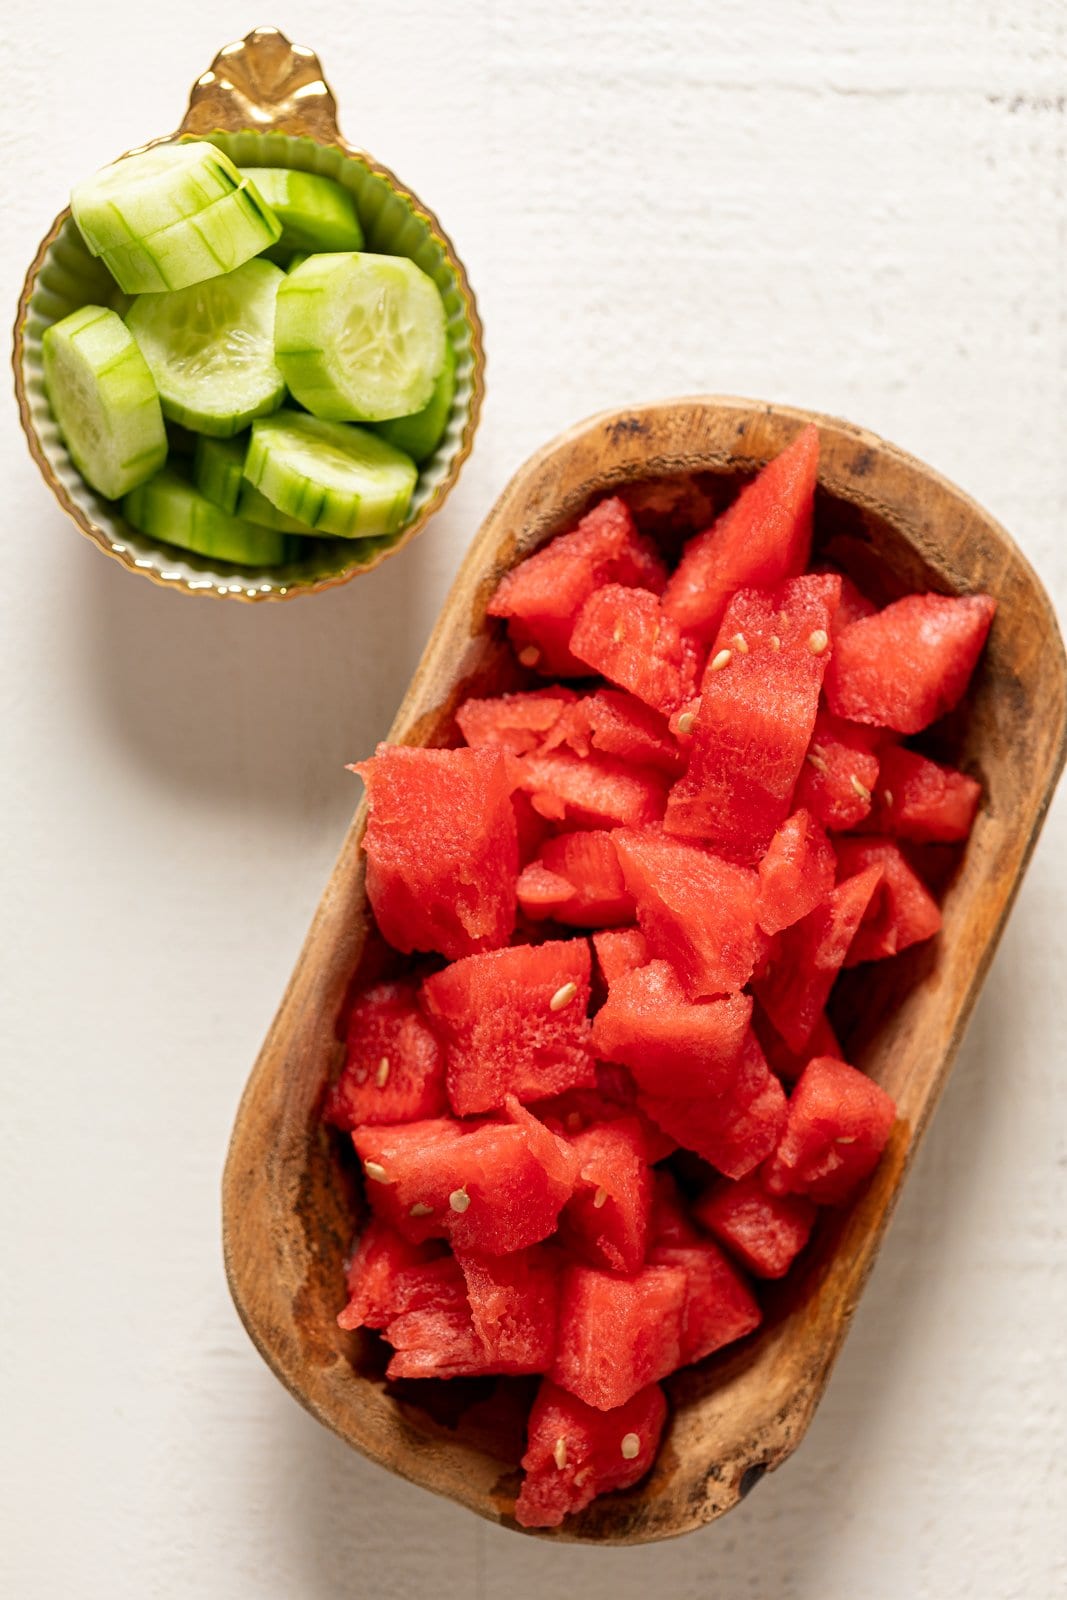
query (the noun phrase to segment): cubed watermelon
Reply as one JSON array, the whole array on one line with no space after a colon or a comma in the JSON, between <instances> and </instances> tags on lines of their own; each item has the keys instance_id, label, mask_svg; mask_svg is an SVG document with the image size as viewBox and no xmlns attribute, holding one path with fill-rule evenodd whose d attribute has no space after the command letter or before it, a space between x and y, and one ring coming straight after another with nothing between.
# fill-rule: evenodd
<instances>
[{"instance_id":1,"label":"cubed watermelon","mask_svg":"<svg viewBox=\"0 0 1067 1600\"><path fill-rule=\"evenodd\" d=\"M620 826L640 826L661 819L667 804L667 780L662 773L652 768L639 768L612 756L591 754L585 759L563 748L519 758L514 771L517 785L530 795L536 811L551 821L565 823L570 827L609 828Z\"/></svg>"},{"instance_id":2,"label":"cubed watermelon","mask_svg":"<svg viewBox=\"0 0 1067 1600\"><path fill-rule=\"evenodd\" d=\"M941 914L936 902L893 840L874 837L840 839L837 846L839 872L845 877L874 868L881 868L882 879L869 904L846 957L845 966L855 966L861 962L889 957L936 934L941 927Z\"/></svg>"},{"instance_id":3,"label":"cubed watermelon","mask_svg":"<svg viewBox=\"0 0 1067 1600\"><path fill-rule=\"evenodd\" d=\"M799 1053L792 1051L771 1023L758 1002L753 1011L752 1026L764 1051L771 1070L786 1083L794 1083L813 1056L828 1055L843 1059L844 1053L833 1027L824 1011L819 1014L810 1035Z\"/></svg>"},{"instance_id":4,"label":"cubed watermelon","mask_svg":"<svg viewBox=\"0 0 1067 1600\"><path fill-rule=\"evenodd\" d=\"M576 902L577 892L573 885L559 875L548 870L539 859L526 865L518 877L517 896L519 908L523 915L534 921L549 919L562 919L559 914L568 904Z\"/></svg>"},{"instance_id":5,"label":"cubed watermelon","mask_svg":"<svg viewBox=\"0 0 1067 1600\"><path fill-rule=\"evenodd\" d=\"M800 1196L776 1196L768 1194L759 1176L753 1174L738 1181L721 1181L698 1198L693 1207L693 1216L748 1270L758 1277L771 1279L783 1277L809 1239L817 1213L812 1202Z\"/></svg>"},{"instance_id":6,"label":"cubed watermelon","mask_svg":"<svg viewBox=\"0 0 1067 1600\"><path fill-rule=\"evenodd\" d=\"M674 1371L680 1362L683 1317L688 1291L687 1273L678 1266L646 1267L632 1275L618 1275L575 1263L564 1270L556 1360L551 1377L562 1387L603 1412L626 1404L640 1389Z\"/></svg>"},{"instance_id":7,"label":"cubed watermelon","mask_svg":"<svg viewBox=\"0 0 1067 1600\"><path fill-rule=\"evenodd\" d=\"M547 1379L541 1385L530 1414L527 1433L527 1448L521 1462L525 1475L515 1507L516 1520L524 1527L557 1527L566 1516L585 1509L596 1496L632 1486L649 1471L657 1451L666 1416L666 1401L659 1384L649 1384L618 1409L606 1412L592 1407Z\"/></svg>"},{"instance_id":8,"label":"cubed watermelon","mask_svg":"<svg viewBox=\"0 0 1067 1600\"><path fill-rule=\"evenodd\" d=\"M527 754L542 747L567 707L577 699L574 691L561 686L522 693L506 694L488 698L469 698L456 711L456 722L468 746L475 748L502 748L516 755Z\"/></svg>"},{"instance_id":9,"label":"cubed watermelon","mask_svg":"<svg viewBox=\"0 0 1067 1600\"><path fill-rule=\"evenodd\" d=\"M789 447L769 463L710 528L690 539L664 594L664 608L685 629L705 640L713 639L732 595L741 588L769 588L804 572L810 555L814 490L818 465L818 433L814 425L807 425Z\"/></svg>"},{"instance_id":10,"label":"cubed watermelon","mask_svg":"<svg viewBox=\"0 0 1067 1600\"><path fill-rule=\"evenodd\" d=\"M514 928L518 866L517 831L505 758L497 750L432 750L380 745L374 759L356 765L367 786L369 813L364 840L367 894L382 936L399 952L436 951L452 959L505 944Z\"/></svg>"},{"instance_id":11,"label":"cubed watermelon","mask_svg":"<svg viewBox=\"0 0 1067 1600\"><path fill-rule=\"evenodd\" d=\"M588 667L658 711L669 715L694 693L701 656L652 593L610 584L594 591L585 602L575 624L570 643L571 652Z\"/></svg>"},{"instance_id":12,"label":"cubed watermelon","mask_svg":"<svg viewBox=\"0 0 1067 1600\"><path fill-rule=\"evenodd\" d=\"M662 1245L690 1245L704 1242L703 1236L693 1224L688 1206L684 1200L673 1173L669 1169L663 1168L652 1173L654 1184L649 1226L650 1247Z\"/></svg>"},{"instance_id":13,"label":"cubed watermelon","mask_svg":"<svg viewBox=\"0 0 1067 1600\"><path fill-rule=\"evenodd\" d=\"M390 1124L438 1117L447 1110L443 1049L418 1007L416 984L406 980L375 985L358 998L352 1009L347 1033L346 1062L341 1076L328 1095L324 1115L326 1120L347 1131L363 1123Z\"/></svg>"},{"instance_id":14,"label":"cubed watermelon","mask_svg":"<svg viewBox=\"0 0 1067 1600\"><path fill-rule=\"evenodd\" d=\"M586 939L512 947L456 961L424 981L421 1002L445 1048L447 1094L457 1117L500 1108L510 1093L523 1103L596 1082L588 1012L591 955Z\"/></svg>"},{"instance_id":15,"label":"cubed watermelon","mask_svg":"<svg viewBox=\"0 0 1067 1600\"><path fill-rule=\"evenodd\" d=\"M582 698L564 709L546 741L546 749L564 743L584 757L594 750L641 767L656 768L670 775L677 775L684 766L684 759L663 715L632 695L617 689L603 689Z\"/></svg>"},{"instance_id":16,"label":"cubed watermelon","mask_svg":"<svg viewBox=\"0 0 1067 1600\"><path fill-rule=\"evenodd\" d=\"M625 1068L611 1062L597 1062L595 1088L570 1090L561 1095L538 1102L532 1107L533 1113L553 1131L570 1138L592 1126L627 1118L636 1119L640 1124L644 1143L646 1164L650 1166L674 1153L678 1144L648 1120L637 1104L637 1089L631 1076Z\"/></svg>"},{"instance_id":17,"label":"cubed watermelon","mask_svg":"<svg viewBox=\"0 0 1067 1600\"><path fill-rule=\"evenodd\" d=\"M841 591L839 603L831 624L831 635L834 640L851 623L873 615L878 609L874 602L865 595L853 580L844 573L840 573L841 583ZM812 570L819 573L837 571L832 566L816 566Z\"/></svg>"},{"instance_id":18,"label":"cubed watermelon","mask_svg":"<svg viewBox=\"0 0 1067 1600\"><path fill-rule=\"evenodd\" d=\"M954 708L963 697L993 620L997 602L983 594L955 598L932 594L910 594L869 618L855 622L839 636L827 676L826 693L830 709L841 718L888 727L905 734L915 734Z\"/></svg>"},{"instance_id":19,"label":"cubed watermelon","mask_svg":"<svg viewBox=\"0 0 1067 1600\"><path fill-rule=\"evenodd\" d=\"M355 1130L353 1141L367 1178L367 1196L377 1215L412 1242L447 1237L455 1249L497 1255L523 1249L548 1237L577 1180L578 1161L568 1144L527 1113L515 1098L508 1098L508 1121L460 1123L447 1119L399 1125L391 1128L366 1127Z\"/></svg>"},{"instance_id":20,"label":"cubed watermelon","mask_svg":"<svg viewBox=\"0 0 1067 1600\"><path fill-rule=\"evenodd\" d=\"M881 880L882 866L875 865L839 883L824 903L777 937L766 972L754 984L756 996L772 1024L793 1052L803 1051L826 1005L831 988L848 955L849 949Z\"/></svg>"},{"instance_id":21,"label":"cubed watermelon","mask_svg":"<svg viewBox=\"0 0 1067 1600\"><path fill-rule=\"evenodd\" d=\"M484 1346L473 1325L463 1272L456 1258L450 1254L409 1275L408 1301L390 1318L383 1335L395 1350L387 1368L388 1379L433 1377L441 1379L478 1375L490 1371Z\"/></svg>"},{"instance_id":22,"label":"cubed watermelon","mask_svg":"<svg viewBox=\"0 0 1067 1600\"><path fill-rule=\"evenodd\" d=\"M765 933L773 935L803 918L826 898L835 884L836 862L833 848L822 826L805 809L794 812L775 833L758 867L759 889L757 904L757 921Z\"/></svg>"},{"instance_id":23,"label":"cubed watermelon","mask_svg":"<svg viewBox=\"0 0 1067 1600\"><path fill-rule=\"evenodd\" d=\"M650 959L647 940L639 928L620 928L593 933L592 940L598 964L605 983L609 986L625 973L646 965Z\"/></svg>"},{"instance_id":24,"label":"cubed watermelon","mask_svg":"<svg viewBox=\"0 0 1067 1600\"><path fill-rule=\"evenodd\" d=\"M598 1056L627 1065L641 1089L653 1095L683 1097L723 1094L733 1081L752 1010L752 997L739 993L691 1002L670 963L656 959L641 968L623 973L610 983L607 1000L593 1019L593 1044Z\"/></svg>"},{"instance_id":25,"label":"cubed watermelon","mask_svg":"<svg viewBox=\"0 0 1067 1600\"><path fill-rule=\"evenodd\" d=\"M879 755L875 748L877 732L861 724L849 723L820 711L794 794L794 804L808 809L825 828L838 831L854 828L862 822L871 809L873 791L879 779Z\"/></svg>"},{"instance_id":26,"label":"cubed watermelon","mask_svg":"<svg viewBox=\"0 0 1067 1600\"><path fill-rule=\"evenodd\" d=\"M651 1184L643 1122L635 1117L622 1117L575 1133L570 1141L580 1163L577 1185L560 1218L560 1243L590 1265L612 1271L634 1274L643 1265L648 1239L648 1224L651 1201Z\"/></svg>"},{"instance_id":27,"label":"cubed watermelon","mask_svg":"<svg viewBox=\"0 0 1067 1600\"><path fill-rule=\"evenodd\" d=\"M542 844L550 831L550 822L534 807L531 797L526 793L516 789L511 798L516 824L518 847L518 860L521 867L529 864L538 854Z\"/></svg>"},{"instance_id":28,"label":"cubed watermelon","mask_svg":"<svg viewBox=\"0 0 1067 1600\"><path fill-rule=\"evenodd\" d=\"M358 1239L346 1273L348 1302L338 1318L339 1325L348 1331L364 1326L381 1330L393 1318L408 1310L432 1303L438 1279L433 1273L427 1278L424 1269L446 1255L446 1246L436 1239L417 1244L412 1243L376 1217L372 1216Z\"/></svg>"},{"instance_id":29,"label":"cubed watermelon","mask_svg":"<svg viewBox=\"0 0 1067 1600\"><path fill-rule=\"evenodd\" d=\"M571 886L572 894L550 913L559 921L571 927L602 928L632 921L635 915L635 904L625 885L617 853L610 834L602 830L583 830L560 834L546 841L540 855L540 864L556 877Z\"/></svg>"},{"instance_id":30,"label":"cubed watermelon","mask_svg":"<svg viewBox=\"0 0 1067 1600\"><path fill-rule=\"evenodd\" d=\"M808 1064L790 1099L787 1125L778 1148L762 1175L770 1194L804 1194L819 1205L842 1205L876 1165L893 1127L896 1112L893 1100L867 1076L839 1060L819 1056Z\"/></svg>"},{"instance_id":31,"label":"cubed watermelon","mask_svg":"<svg viewBox=\"0 0 1067 1600\"><path fill-rule=\"evenodd\" d=\"M749 1033L743 1046L736 1075L729 1089L719 1097L686 1098L639 1095L639 1103L647 1115L685 1148L695 1152L728 1177L739 1178L754 1170L775 1148L785 1122L786 1100L780 1082L770 1071L755 1034Z\"/></svg>"},{"instance_id":32,"label":"cubed watermelon","mask_svg":"<svg viewBox=\"0 0 1067 1600\"><path fill-rule=\"evenodd\" d=\"M488 1370L500 1373L535 1373L548 1371L554 1360L558 1318L561 1260L555 1252L538 1245L511 1254L491 1256L463 1253L459 1255L473 1327L483 1347Z\"/></svg>"},{"instance_id":33,"label":"cubed watermelon","mask_svg":"<svg viewBox=\"0 0 1067 1600\"><path fill-rule=\"evenodd\" d=\"M761 1322L761 1312L747 1282L716 1245L706 1239L697 1244L657 1245L649 1254L649 1265L680 1269L685 1273L687 1287L682 1317L680 1364L685 1365L702 1360L715 1351L747 1335Z\"/></svg>"},{"instance_id":34,"label":"cubed watermelon","mask_svg":"<svg viewBox=\"0 0 1067 1600\"><path fill-rule=\"evenodd\" d=\"M651 542L638 534L627 506L615 496L598 503L570 533L558 536L503 577L488 605L489 616L508 618L509 634L523 664L544 673L566 676L584 676L588 668L572 656L568 647L572 628L584 601L597 587L609 583L637 586L661 593L666 581L666 572Z\"/></svg>"},{"instance_id":35,"label":"cubed watermelon","mask_svg":"<svg viewBox=\"0 0 1067 1600\"><path fill-rule=\"evenodd\" d=\"M687 773L671 789L665 820L667 832L703 840L720 854L744 864L756 864L787 815L815 723L819 695L830 652L830 625L839 592L839 578L828 575L792 579L773 591L742 590L731 600L705 669Z\"/></svg>"},{"instance_id":36,"label":"cubed watermelon","mask_svg":"<svg viewBox=\"0 0 1067 1600\"><path fill-rule=\"evenodd\" d=\"M689 996L694 999L737 990L747 982L764 948L764 937L756 925L757 874L728 862L706 849L653 830L617 830L613 835L627 888L636 900L638 919L652 954L674 966Z\"/></svg>"},{"instance_id":37,"label":"cubed watermelon","mask_svg":"<svg viewBox=\"0 0 1067 1600\"><path fill-rule=\"evenodd\" d=\"M864 830L921 843L961 841L969 835L981 798L981 785L977 780L950 767L942 765L897 744L883 750L878 783L871 812L863 825Z\"/></svg>"}]
</instances>

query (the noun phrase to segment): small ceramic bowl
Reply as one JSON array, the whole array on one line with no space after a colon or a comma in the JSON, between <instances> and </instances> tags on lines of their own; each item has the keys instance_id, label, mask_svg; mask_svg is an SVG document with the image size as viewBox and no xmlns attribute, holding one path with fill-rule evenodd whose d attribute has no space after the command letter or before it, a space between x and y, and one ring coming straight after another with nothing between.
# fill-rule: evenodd
<instances>
[{"instance_id":1,"label":"small ceramic bowl","mask_svg":"<svg viewBox=\"0 0 1067 1600\"><path fill-rule=\"evenodd\" d=\"M272 28L259 28L219 52L212 65L193 87L186 115L177 131L151 143L164 143L192 136L209 139L239 164L286 166L331 177L353 193L370 250L408 256L433 278L444 300L449 338L456 356L456 391L449 423L438 450L421 468L407 523L389 536L363 540L310 540L300 560L279 568L257 569L210 561L156 542L126 525L115 505L98 496L78 475L60 438L44 392L41 343L44 328L84 303L109 303L117 289L102 265L89 254L67 208L54 220L28 271L19 304L14 343L15 382L21 420L32 455L59 504L83 534L129 570L170 589L249 601L278 600L335 587L376 566L414 537L444 502L471 448L484 389L484 358L481 326L464 267L434 215L383 166L346 144L338 128L336 103L316 55Z\"/></svg>"}]
</instances>

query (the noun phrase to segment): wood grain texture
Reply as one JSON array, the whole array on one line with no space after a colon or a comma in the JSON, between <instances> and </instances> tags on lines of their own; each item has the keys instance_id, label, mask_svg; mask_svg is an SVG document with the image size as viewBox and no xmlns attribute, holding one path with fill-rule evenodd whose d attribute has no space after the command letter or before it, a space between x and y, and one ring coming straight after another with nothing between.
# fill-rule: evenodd
<instances>
[{"instance_id":1,"label":"wood grain texture","mask_svg":"<svg viewBox=\"0 0 1067 1600\"><path fill-rule=\"evenodd\" d=\"M941 752L981 776L986 794L976 828L945 890L943 932L935 943L848 978L838 1012L848 1055L895 1096L900 1119L874 1180L848 1211L827 1217L801 1270L769 1294L767 1321L752 1339L667 1381L673 1419L653 1473L636 1489L601 1500L548 1538L640 1543L689 1531L722 1514L799 1444L824 1389L919 1139L935 1107L1062 769L1067 719L1067 671L1055 619L1039 581L1004 531L979 506L921 463L859 428L808 412L731 399L693 398L601 415L563 435L520 469L486 520L465 561L390 732L392 741L421 745L452 742L454 706L472 689L492 692L510 670L497 625L485 626L485 603L502 572L566 525L605 489L625 493L643 525L669 542L681 526L697 525L810 419L819 423L822 450L816 519L817 546L884 599L914 588L993 593L999 602L996 623L967 701L939 732ZM363 807L352 823L284 999L241 1101L224 1178L224 1248L231 1291L248 1331L271 1368L311 1412L368 1457L491 1518L511 1526L523 1419L513 1391L493 1384L385 1385L374 1340L335 1328L356 1201L352 1176L319 1120L323 1093L342 1058L340 1019L366 947L370 925L362 882Z\"/></svg>"}]
</instances>

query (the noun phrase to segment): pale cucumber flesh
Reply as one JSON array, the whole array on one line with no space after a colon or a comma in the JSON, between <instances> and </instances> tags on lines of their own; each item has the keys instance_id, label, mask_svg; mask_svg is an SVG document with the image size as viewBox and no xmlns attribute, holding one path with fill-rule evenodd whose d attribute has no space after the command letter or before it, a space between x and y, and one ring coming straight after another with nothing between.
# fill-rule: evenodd
<instances>
[{"instance_id":1,"label":"pale cucumber flesh","mask_svg":"<svg viewBox=\"0 0 1067 1600\"><path fill-rule=\"evenodd\" d=\"M120 159L75 186L70 199L75 223L93 254L137 242L203 210L238 189L242 180L238 169L223 152L204 140L165 143Z\"/></svg>"},{"instance_id":2,"label":"pale cucumber flesh","mask_svg":"<svg viewBox=\"0 0 1067 1600\"><path fill-rule=\"evenodd\" d=\"M236 514L247 445L247 439L220 439L202 435L197 437L193 458L192 470L195 487L212 503L230 514Z\"/></svg>"},{"instance_id":3,"label":"pale cucumber flesh","mask_svg":"<svg viewBox=\"0 0 1067 1600\"><path fill-rule=\"evenodd\" d=\"M254 423L244 470L246 478L281 512L316 531L350 539L393 533L406 519L418 472L412 460L369 430L342 423L328 422L291 411L283 411Z\"/></svg>"},{"instance_id":4,"label":"pale cucumber flesh","mask_svg":"<svg viewBox=\"0 0 1067 1600\"><path fill-rule=\"evenodd\" d=\"M276 241L282 229L253 186L246 181L239 188L196 213L155 232L101 252L101 258L121 288L129 294L156 293L181 289L232 271Z\"/></svg>"},{"instance_id":5,"label":"pale cucumber flesh","mask_svg":"<svg viewBox=\"0 0 1067 1600\"><path fill-rule=\"evenodd\" d=\"M251 180L282 226L281 238L271 251L282 252L283 258L296 251L311 253L361 250L363 246L363 234L353 198L343 186L330 178L285 167L247 167L239 169L242 177Z\"/></svg>"},{"instance_id":6,"label":"pale cucumber flesh","mask_svg":"<svg viewBox=\"0 0 1067 1600\"><path fill-rule=\"evenodd\" d=\"M437 448L444 434L451 414L455 392L455 355L449 342L446 346L446 361L437 379L429 404L419 412L405 417L388 420L375 424L375 430L385 439L420 464L427 460Z\"/></svg>"},{"instance_id":7,"label":"pale cucumber flesh","mask_svg":"<svg viewBox=\"0 0 1067 1600\"><path fill-rule=\"evenodd\" d=\"M276 530L257 526L229 514L215 506L173 469L166 468L126 496L122 505L123 514L131 525L153 538L207 557L249 566L276 566L288 559L290 551L285 534Z\"/></svg>"}]
</instances>

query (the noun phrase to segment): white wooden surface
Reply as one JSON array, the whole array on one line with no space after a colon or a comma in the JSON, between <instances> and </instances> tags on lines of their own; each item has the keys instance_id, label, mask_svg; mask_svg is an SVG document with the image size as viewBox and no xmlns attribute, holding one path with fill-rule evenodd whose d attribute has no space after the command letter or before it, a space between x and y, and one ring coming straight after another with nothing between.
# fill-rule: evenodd
<instances>
[{"instance_id":1,"label":"white wooden surface","mask_svg":"<svg viewBox=\"0 0 1067 1600\"><path fill-rule=\"evenodd\" d=\"M705 388L818 406L869 425L934 463L992 507L1067 603L1064 12L1057 0L862 0L861 5L613 0L289 5L266 17L219 0L148 9L129 0L47 0L8 16L0 43L1 302L12 312L23 268L72 179L177 121L189 85L221 44L266 20L320 49L349 133L398 170L440 212L468 263L488 328L490 398L473 462L433 530L372 578L311 602L257 610L161 594L103 560L68 527L30 467L9 402L0 427L5 493L0 747L3 753L3 1252L0 1592L20 1600L341 1600L345 1596L726 1600L1050 1600L1067 1592L1064 1210L1067 1108L1063 1014L1067 807L1055 807L973 1027L821 1413L799 1455L722 1524L677 1544L626 1553L555 1549L500 1532L367 1466L297 1409L254 1355L229 1305L218 1253L218 1180L230 1119L355 799L343 766L383 734L470 535L512 469L552 432L606 404Z\"/></svg>"}]
</instances>

